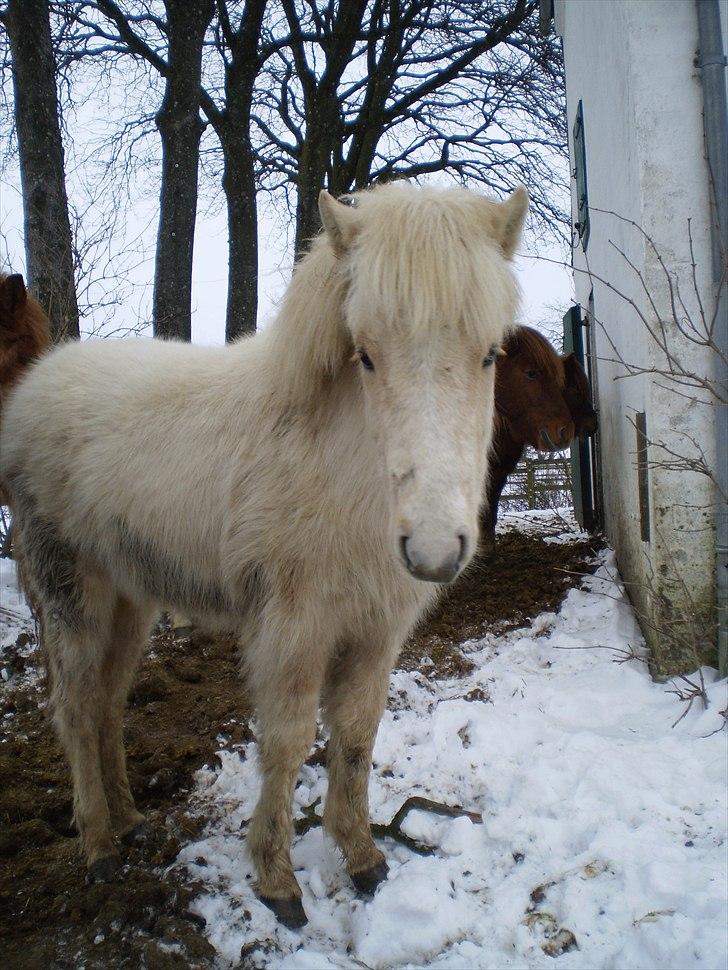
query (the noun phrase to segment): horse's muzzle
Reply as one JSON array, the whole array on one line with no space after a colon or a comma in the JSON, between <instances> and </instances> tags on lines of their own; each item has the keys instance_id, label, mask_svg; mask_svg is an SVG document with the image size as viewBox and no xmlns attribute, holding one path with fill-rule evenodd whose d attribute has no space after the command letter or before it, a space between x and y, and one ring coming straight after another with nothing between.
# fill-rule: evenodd
<instances>
[{"instance_id":1,"label":"horse's muzzle","mask_svg":"<svg viewBox=\"0 0 728 970\"><path fill-rule=\"evenodd\" d=\"M539 446L538 450L549 452L553 452L561 450L567 446L572 438L573 428L564 426L554 431L555 441L547 429L541 429L539 436Z\"/></svg>"},{"instance_id":2,"label":"horse's muzzle","mask_svg":"<svg viewBox=\"0 0 728 970\"><path fill-rule=\"evenodd\" d=\"M438 562L433 562L431 556L427 556L424 551L418 549L412 542L410 537L404 535L400 537L400 554L403 562L409 573L416 579L429 582L442 584L451 582L456 578L467 559L469 542L466 535L460 532L453 543L454 548L450 550L445 558L441 558Z\"/></svg>"}]
</instances>

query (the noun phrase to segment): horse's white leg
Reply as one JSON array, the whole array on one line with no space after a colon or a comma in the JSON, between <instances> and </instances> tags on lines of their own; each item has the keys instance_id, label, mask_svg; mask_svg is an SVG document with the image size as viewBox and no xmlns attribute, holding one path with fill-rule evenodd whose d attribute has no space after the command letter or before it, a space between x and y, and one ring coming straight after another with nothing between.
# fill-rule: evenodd
<instances>
[{"instance_id":1,"label":"horse's white leg","mask_svg":"<svg viewBox=\"0 0 728 970\"><path fill-rule=\"evenodd\" d=\"M129 786L123 740L123 717L127 694L148 636L155 612L152 607L138 606L119 596L113 613L109 637L105 646L101 670L101 686L103 702L99 727L101 767L106 796L115 833L123 839L133 838L140 830L145 818L136 808Z\"/></svg>"},{"instance_id":2,"label":"horse's white leg","mask_svg":"<svg viewBox=\"0 0 728 970\"><path fill-rule=\"evenodd\" d=\"M109 636L114 600L108 576L87 561L82 562L75 549L62 538L54 524L39 513L34 499L21 482L16 482L13 491L17 548L22 566L23 579L41 616L44 648L49 664L50 709L55 727L71 768L74 794L74 816L92 879L109 879L119 865L102 778L99 733L103 696L101 677L103 646Z\"/></svg>"},{"instance_id":3,"label":"horse's white leg","mask_svg":"<svg viewBox=\"0 0 728 970\"><path fill-rule=\"evenodd\" d=\"M93 595L89 589L84 589L83 609L70 623L68 615L44 608L44 643L50 664L52 718L71 768L74 794L74 816L91 878L95 880L108 880L120 865L102 778L99 736L103 699L101 684L102 642L108 634L110 611L107 604L93 600Z\"/></svg>"},{"instance_id":4,"label":"horse's white leg","mask_svg":"<svg viewBox=\"0 0 728 970\"><path fill-rule=\"evenodd\" d=\"M358 644L351 644L333 661L326 675L323 700L325 716L331 732L328 750L329 787L324 816L324 825L343 852L347 869L359 892L372 893L388 872L384 855L375 845L370 832L368 790L373 748L377 731L386 702L389 679L395 651L383 650L378 655Z\"/></svg>"},{"instance_id":5,"label":"horse's white leg","mask_svg":"<svg viewBox=\"0 0 728 970\"><path fill-rule=\"evenodd\" d=\"M301 901L301 890L294 875L290 854L293 833L292 818L292 795L299 771L314 742L323 668L320 642L304 636L294 621L287 623L277 616L275 624L264 622L256 642L248 647L245 658L261 729L259 754L264 783L248 833L248 846L258 873L257 894L285 925L294 928L305 924L306 918Z\"/></svg>"}]
</instances>

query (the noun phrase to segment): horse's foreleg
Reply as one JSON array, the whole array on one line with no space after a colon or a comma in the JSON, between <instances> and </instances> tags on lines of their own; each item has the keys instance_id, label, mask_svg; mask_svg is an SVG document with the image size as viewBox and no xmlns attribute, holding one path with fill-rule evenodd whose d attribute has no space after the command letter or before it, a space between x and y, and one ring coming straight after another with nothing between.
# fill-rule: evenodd
<instances>
[{"instance_id":1,"label":"horse's foreleg","mask_svg":"<svg viewBox=\"0 0 728 970\"><path fill-rule=\"evenodd\" d=\"M314 742L321 680L314 648L305 653L280 647L280 641L266 649L259 642L246 659L261 729L259 754L263 777L262 791L247 835L249 848L258 873L257 891L259 898L271 908L281 922L292 928L301 926L307 921L301 900L301 890L294 875L290 852L293 833L292 818L292 796L299 770Z\"/></svg>"},{"instance_id":2,"label":"horse's foreleg","mask_svg":"<svg viewBox=\"0 0 728 970\"><path fill-rule=\"evenodd\" d=\"M324 708L331 735L328 750L329 787L324 816L324 825L344 854L347 870L359 892L372 893L388 873L384 855L376 846L371 835L369 817L368 788L374 742L386 701L392 657L388 651L377 657L359 647L351 646L336 659L327 675L324 691Z\"/></svg>"},{"instance_id":3,"label":"horse's foreleg","mask_svg":"<svg viewBox=\"0 0 728 970\"><path fill-rule=\"evenodd\" d=\"M134 839L141 833L144 817L136 808L128 780L123 740L123 714L129 688L151 626L153 611L145 607L138 607L125 599L119 597L114 610L109 638L105 646L101 671L101 684L104 700L99 726L101 766L105 790L114 830L125 842Z\"/></svg>"}]
</instances>

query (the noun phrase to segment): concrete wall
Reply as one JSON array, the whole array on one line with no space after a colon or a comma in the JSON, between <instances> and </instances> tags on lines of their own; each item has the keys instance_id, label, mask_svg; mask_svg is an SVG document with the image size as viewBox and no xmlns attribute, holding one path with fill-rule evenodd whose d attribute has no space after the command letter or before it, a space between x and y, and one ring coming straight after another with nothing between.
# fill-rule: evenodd
<instances>
[{"instance_id":1,"label":"concrete wall","mask_svg":"<svg viewBox=\"0 0 728 970\"><path fill-rule=\"evenodd\" d=\"M704 395L659 375L666 370L666 357L648 330L664 334L668 346L695 375L709 376L712 354L682 337L674 318L700 321L700 297L707 312L711 312L709 178L703 150L702 91L696 66L697 18L692 0L555 0L555 21L564 44L570 138L579 99L583 106L591 232L585 253L576 236L573 254L577 300L587 310L593 292L592 336L597 348L605 525L653 652L653 669L658 676L697 666L697 654L709 657L714 589L713 485L705 475L665 466L675 464L662 447L694 459L703 451L708 463L714 462L715 437L714 414ZM646 412L650 541L641 540L634 415ZM694 284L687 223L691 225L696 266ZM684 306L672 307L677 285ZM640 370L630 377L625 363ZM673 279L672 297L665 269Z\"/></svg>"}]
</instances>

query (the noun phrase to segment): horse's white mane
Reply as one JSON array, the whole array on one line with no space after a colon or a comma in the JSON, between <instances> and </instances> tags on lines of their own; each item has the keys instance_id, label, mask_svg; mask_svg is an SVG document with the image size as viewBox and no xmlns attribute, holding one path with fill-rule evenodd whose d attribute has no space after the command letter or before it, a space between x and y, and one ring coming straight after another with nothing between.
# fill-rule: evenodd
<instances>
[{"instance_id":1,"label":"horse's white mane","mask_svg":"<svg viewBox=\"0 0 728 970\"><path fill-rule=\"evenodd\" d=\"M373 327L408 327L421 333L424 340L443 327L460 327L487 349L493 334L503 334L503 320L512 321L519 299L518 287L507 265L517 241L517 233L511 232L512 208L520 219L528 197L522 189L515 194L515 204L496 202L460 188L420 188L409 183L397 182L357 193L343 216L349 224L350 238L346 253L336 254L329 233L321 232L297 267L278 316L269 328L268 339L278 346L282 386L288 385L295 400L319 392L322 381L333 378L354 351L345 321L345 306L355 290L371 301Z\"/></svg>"}]
</instances>

